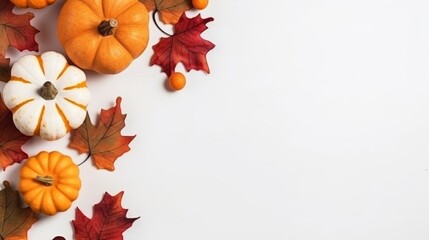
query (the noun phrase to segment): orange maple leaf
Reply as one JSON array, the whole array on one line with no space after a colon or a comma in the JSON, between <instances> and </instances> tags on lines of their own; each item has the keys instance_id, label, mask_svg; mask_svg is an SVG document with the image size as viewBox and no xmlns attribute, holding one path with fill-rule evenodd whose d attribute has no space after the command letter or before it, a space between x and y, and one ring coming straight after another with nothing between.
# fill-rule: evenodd
<instances>
[{"instance_id":1,"label":"orange maple leaf","mask_svg":"<svg viewBox=\"0 0 429 240\"><path fill-rule=\"evenodd\" d=\"M11 188L9 182L5 181L4 180L3 184L5 188L0 191L0 223L2 227L0 229L0 239L9 240L27 240L27 233L33 224L39 220L36 215L29 207L21 208L21 201L19 193Z\"/></svg>"},{"instance_id":2,"label":"orange maple leaf","mask_svg":"<svg viewBox=\"0 0 429 240\"><path fill-rule=\"evenodd\" d=\"M126 114L122 114L120 104L122 99L119 96L116 100L116 106L113 107L107 110L102 109L100 115L100 120L97 125L93 125L88 114L83 124L78 128L71 131L71 140L68 146L79 151L79 153L89 153L88 158L91 157L95 165L99 169L105 169L110 171L114 171L114 163L117 159L119 157L130 150L128 145L136 136L122 136L120 132L125 126L125 122Z\"/></svg>"},{"instance_id":3,"label":"orange maple leaf","mask_svg":"<svg viewBox=\"0 0 429 240\"><path fill-rule=\"evenodd\" d=\"M4 171L8 166L15 164L16 163L20 163L24 159L28 158L28 156L21 148L31 137L24 135L14 126L12 114L2 101L2 98L0 94L0 164Z\"/></svg>"},{"instance_id":4,"label":"orange maple leaf","mask_svg":"<svg viewBox=\"0 0 429 240\"><path fill-rule=\"evenodd\" d=\"M173 24L177 23L184 12L193 8L192 0L138 0L143 3L149 11L154 10L154 14L159 11L161 21L167 24Z\"/></svg>"}]
</instances>

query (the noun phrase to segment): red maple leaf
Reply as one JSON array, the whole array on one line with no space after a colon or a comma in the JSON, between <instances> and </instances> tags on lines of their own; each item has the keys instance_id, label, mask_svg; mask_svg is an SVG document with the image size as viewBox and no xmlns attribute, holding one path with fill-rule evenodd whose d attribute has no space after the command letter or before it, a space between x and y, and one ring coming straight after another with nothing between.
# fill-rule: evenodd
<instances>
[{"instance_id":1,"label":"red maple leaf","mask_svg":"<svg viewBox=\"0 0 429 240\"><path fill-rule=\"evenodd\" d=\"M76 209L76 219L72 221L74 227L76 240L98 240L102 239L117 240L123 240L122 233L132 226L133 222L140 217L132 218L127 218L126 215L129 210L122 208L121 203L122 197L124 192L122 191L115 196L111 196L106 192L103 197L102 201L94 206L92 219L90 219L81 212L79 208Z\"/></svg>"},{"instance_id":2,"label":"red maple leaf","mask_svg":"<svg viewBox=\"0 0 429 240\"><path fill-rule=\"evenodd\" d=\"M28 158L28 156L21 148L31 137L22 134L14 125L13 120L12 114L2 101L2 98L0 94L0 164L4 171L8 166L9 166L15 163L20 163L24 159Z\"/></svg>"},{"instance_id":3,"label":"red maple leaf","mask_svg":"<svg viewBox=\"0 0 429 240\"><path fill-rule=\"evenodd\" d=\"M7 49L10 46L14 47L20 51L27 50L34 51L38 51L38 45L35 40L35 36L39 31L30 24L30 20L34 17L34 14L28 12L22 15L15 15L12 11L15 5L7 0L2 0L0 3L0 81L7 81L10 79L7 77L10 73L9 70L6 66L7 59L5 58Z\"/></svg>"},{"instance_id":4,"label":"red maple leaf","mask_svg":"<svg viewBox=\"0 0 429 240\"><path fill-rule=\"evenodd\" d=\"M106 110L102 109L100 115L100 120L97 125L93 125L88 115L87 115L83 124L78 128L71 131L71 140L68 147L78 150L81 153L88 153L92 158L97 168L113 171L114 169L114 163L119 156L130 150L128 145L136 136L122 136L121 131L125 126L125 122L126 114L122 114L120 103L123 98L119 97L116 100L116 106Z\"/></svg>"},{"instance_id":5,"label":"red maple leaf","mask_svg":"<svg viewBox=\"0 0 429 240\"><path fill-rule=\"evenodd\" d=\"M178 22L174 25L174 34L167 38L161 38L160 42L153 46L154 54L149 65L153 65L155 64L161 66L163 72L165 72L169 77L175 70L176 65L180 62L182 62L188 72L193 69L196 70L202 70L208 73L210 72L206 57L206 54L216 46L212 43L202 38L200 34L207 29L206 24L214 20L212 17L205 19L201 18L200 14L193 18L188 18L184 13Z\"/></svg>"}]
</instances>

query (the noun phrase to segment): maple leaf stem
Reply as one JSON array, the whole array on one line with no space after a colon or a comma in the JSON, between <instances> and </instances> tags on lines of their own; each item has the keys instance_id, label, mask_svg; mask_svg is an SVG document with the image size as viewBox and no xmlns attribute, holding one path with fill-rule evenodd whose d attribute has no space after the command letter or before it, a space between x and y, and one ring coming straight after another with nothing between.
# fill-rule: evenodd
<instances>
[{"instance_id":1,"label":"maple leaf stem","mask_svg":"<svg viewBox=\"0 0 429 240\"><path fill-rule=\"evenodd\" d=\"M88 155L82 162L77 165L78 166L79 166L86 162L91 156L90 152Z\"/></svg>"},{"instance_id":2,"label":"maple leaf stem","mask_svg":"<svg viewBox=\"0 0 429 240\"><path fill-rule=\"evenodd\" d=\"M158 11L156 8L153 12L152 16L154 23L159 30L163 33L171 37L172 36L174 35L168 33L161 28L158 23L156 19L156 14Z\"/></svg>"}]
</instances>

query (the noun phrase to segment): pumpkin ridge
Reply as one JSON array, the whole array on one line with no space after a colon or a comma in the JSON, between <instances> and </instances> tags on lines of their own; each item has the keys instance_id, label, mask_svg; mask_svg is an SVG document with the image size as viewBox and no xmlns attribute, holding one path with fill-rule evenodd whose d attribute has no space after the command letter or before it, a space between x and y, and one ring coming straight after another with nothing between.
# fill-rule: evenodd
<instances>
[{"instance_id":1,"label":"pumpkin ridge","mask_svg":"<svg viewBox=\"0 0 429 240\"><path fill-rule=\"evenodd\" d=\"M97 49L94 51L94 55L91 62L91 67L92 69L95 64L95 62L97 58L98 54L100 50L100 48L104 39L102 37L97 45Z\"/></svg>"},{"instance_id":2,"label":"pumpkin ridge","mask_svg":"<svg viewBox=\"0 0 429 240\"><path fill-rule=\"evenodd\" d=\"M68 200L68 199L62 192L58 191L56 187L53 185L50 192L52 197L54 206L56 210L60 210L63 209L62 204L63 206L63 202L61 198L64 198Z\"/></svg>"},{"instance_id":3,"label":"pumpkin ridge","mask_svg":"<svg viewBox=\"0 0 429 240\"><path fill-rule=\"evenodd\" d=\"M56 80L59 80L66 70L68 69L69 65L70 64L66 63L65 64L63 68L57 77Z\"/></svg>"},{"instance_id":4,"label":"pumpkin ridge","mask_svg":"<svg viewBox=\"0 0 429 240\"><path fill-rule=\"evenodd\" d=\"M82 104L76 102L72 100L65 97L64 96L64 100L65 100L70 103L78 107L84 109L82 110L86 110L86 106Z\"/></svg>"},{"instance_id":5,"label":"pumpkin ridge","mask_svg":"<svg viewBox=\"0 0 429 240\"><path fill-rule=\"evenodd\" d=\"M63 90L70 90L78 88L85 88L87 87L85 79L84 81L78 83L74 85L63 88Z\"/></svg>"},{"instance_id":6,"label":"pumpkin ridge","mask_svg":"<svg viewBox=\"0 0 429 240\"><path fill-rule=\"evenodd\" d=\"M26 163L25 166L29 168L37 175L43 174L44 173L42 168L40 166L37 160L38 159L30 158L29 158ZM36 176L26 176L26 178L30 178L32 179ZM35 165L39 167L32 166Z\"/></svg>"},{"instance_id":7,"label":"pumpkin ridge","mask_svg":"<svg viewBox=\"0 0 429 240\"><path fill-rule=\"evenodd\" d=\"M32 201L37 198L40 194L42 194L43 189L41 188L35 188L31 189L25 192L22 193L25 194L26 198L30 201ZM29 198L27 197L31 196L34 198Z\"/></svg>"},{"instance_id":8,"label":"pumpkin ridge","mask_svg":"<svg viewBox=\"0 0 429 240\"><path fill-rule=\"evenodd\" d=\"M75 35L70 37L69 39L65 40L63 45L66 46L68 45L68 43L76 38L75 36L80 36L80 35L89 33L93 34L93 33L98 31L94 30L94 28L89 28L91 29L87 29L80 31L82 32L75 33Z\"/></svg>"},{"instance_id":9,"label":"pumpkin ridge","mask_svg":"<svg viewBox=\"0 0 429 240\"><path fill-rule=\"evenodd\" d=\"M55 103L56 108L64 124L67 131L68 132L69 132L71 128L66 116L65 115L63 111L57 103Z\"/></svg>"},{"instance_id":10,"label":"pumpkin ridge","mask_svg":"<svg viewBox=\"0 0 429 240\"><path fill-rule=\"evenodd\" d=\"M135 5L137 3L139 3L139 1L137 1L133 3L133 1L128 1L128 6L124 7L125 8L120 8L116 6L118 1L109 1L114 3L112 4L108 4L111 5L111 10L110 8L108 13L106 9L105 10L105 5L108 5L103 3L103 12L105 17L111 18L115 18L131 7ZM119 11L119 15L118 13Z\"/></svg>"},{"instance_id":11,"label":"pumpkin ridge","mask_svg":"<svg viewBox=\"0 0 429 240\"><path fill-rule=\"evenodd\" d=\"M23 195L34 190L35 186L37 186L35 182L33 181L34 177L33 178L25 177L23 177L22 175L20 176L21 180L19 184L19 190L21 193Z\"/></svg>"},{"instance_id":12,"label":"pumpkin ridge","mask_svg":"<svg viewBox=\"0 0 429 240\"><path fill-rule=\"evenodd\" d=\"M132 23L134 24L123 24L120 26L133 27L141 27L146 25L144 24L136 24Z\"/></svg>"},{"instance_id":13,"label":"pumpkin ridge","mask_svg":"<svg viewBox=\"0 0 429 240\"><path fill-rule=\"evenodd\" d=\"M23 101L24 102L19 103L16 105L11 109L12 113L16 113L14 112L18 111L18 109L30 102L35 100L33 97L32 99L28 99Z\"/></svg>"},{"instance_id":14,"label":"pumpkin ridge","mask_svg":"<svg viewBox=\"0 0 429 240\"><path fill-rule=\"evenodd\" d=\"M37 164L41 167L42 171L39 175L45 176L46 175L47 175L48 166L50 153L46 151L43 151L37 154L35 159L36 159Z\"/></svg>"},{"instance_id":15,"label":"pumpkin ridge","mask_svg":"<svg viewBox=\"0 0 429 240\"><path fill-rule=\"evenodd\" d=\"M54 185L52 191L56 191L62 195L66 198L69 199L69 198L62 190L57 187L57 185Z\"/></svg>"},{"instance_id":16,"label":"pumpkin ridge","mask_svg":"<svg viewBox=\"0 0 429 240\"><path fill-rule=\"evenodd\" d=\"M128 23L125 19L127 19L127 15L130 15L136 7L141 10L145 9L146 13L147 9L143 4L142 7L138 1L132 5L128 8L119 14L116 18L120 24L117 29L117 31L114 35L115 39L127 50L134 59L143 53L146 48L148 43L148 39L144 40L139 39L138 43L134 42L136 41L129 42L130 39L126 36L124 36L124 32L138 32L138 35L144 34L149 35L148 30L148 25L149 17L148 13L145 17L136 21L134 19ZM144 14L142 10L141 12L142 16ZM123 41L128 41L128 45L127 43ZM143 21L137 21L141 19ZM117 34L120 32L122 34Z\"/></svg>"},{"instance_id":17,"label":"pumpkin ridge","mask_svg":"<svg viewBox=\"0 0 429 240\"><path fill-rule=\"evenodd\" d=\"M116 18L120 18L122 14L123 14L130 9L136 5L141 4L138 0L137 2L129 4L131 5L129 6L123 10L121 10L121 12L117 15L114 17L112 18L118 19Z\"/></svg>"},{"instance_id":18,"label":"pumpkin ridge","mask_svg":"<svg viewBox=\"0 0 429 240\"><path fill-rule=\"evenodd\" d=\"M121 47L123 47L123 49L125 49L129 56L130 55L134 60L135 56L132 55L131 52L135 52L134 51L128 48L126 43L125 45L123 42L122 43L120 39L115 37L114 39L116 40Z\"/></svg>"},{"instance_id":19,"label":"pumpkin ridge","mask_svg":"<svg viewBox=\"0 0 429 240\"><path fill-rule=\"evenodd\" d=\"M57 176L53 176L55 172L55 169L57 165L61 159L62 158L61 153L57 152L58 151L53 151L49 156L49 161L50 163L48 167L48 170L54 179L54 181Z\"/></svg>"},{"instance_id":20,"label":"pumpkin ridge","mask_svg":"<svg viewBox=\"0 0 429 240\"><path fill-rule=\"evenodd\" d=\"M18 60L13 66L12 68L17 68L22 71L23 71L29 76L33 76L33 77L29 79L30 83L35 84L39 84L41 85L46 81L43 71L40 76L38 72L29 71L28 67L20 62ZM28 56L23 56L23 58L30 57L32 56L26 55Z\"/></svg>"},{"instance_id":21,"label":"pumpkin ridge","mask_svg":"<svg viewBox=\"0 0 429 240\"><path fill-rule=\"evenodd\" d=\"M55 172L54 180L55 182L55 186L61 183L62 176L61 178L60 174L61 172L70 167L73 167L71 162L66 159L59 160L61 161L65 161L68 163L65 165L57 164L54 169L53 172Z\"/></svg>"},{"instance_id":22,"label":"pumpkin ridge","mask_svg":"<svg viewBox=\"0 0 429 240\"><path fill-rule=\"evenodd\" d=\"M80 176L76 175L77 176L72 175L74 176L65 177L61 177L59 181L55 184L58 185L68 185L68 188L73 190L78 191L80 190L81 186L82 183L80 181L76 183L73 182L73 183L70 181L76 181L74 180ZM67 195L67 192L62 191L64 195ZM64 180L66 179L70 179L68 181ZM72 198L68 197L66 198L70 198L70 199Z\"/></svg>"},{"instance_id":23,"label":"pumpkin ridge","mask_svg":"<svg viewBox=\"0 0 429 240\"><path fill-rule=\"evenodd\" d=\"M31 202L32 202L31 208L33 209L33 207L38 211L40 210L42 206L42 202L44 197L45 192L43 188L38 188L39 191L35 195ZM35 207L35 200L37 204L36 205Z\"/></svg>"},{"instance_id":24,"label":"pumpkin ridge","mask_svg":"<svg viewBox=\"0 0 429 240\"><path fill-rule=\"evenodd\" d=\"M132 61L134 58L132 54L120 43L114 35L112 35L107 37L103 37L100 42L100 46L99 44L96 52L93 63L97 63L92 65L93 67L95 64L94 70L99 72L103 72L103 69L110 68L111 64L112 61L117 60L121 60L116 63L116 67L124 63L125 61L126 65L126 66L120 69L122 69L123 70L132 63ZM107 49L111 48L116 50L120 50L120 52L123 53L122 57L125 58L129 58L125 60L123 59L119 59L115 56L112 55L111 60L105 58L106 54L105 53L106 49Z\"/></svg>"},{"instance_id":25,"label":"pumpkin ridge","mask_svg":"<svg viewBox=\"0 0 429 240\"><path fill-rule=\"evenodd\" d=\"M31 82L21 77L11 76L10 81L16 81L28 84L32 83Z\"/></svg>"},{"instance_id":26,"label":"pumpkin ridge","mask_svg":"<svg viewBox=\"0 0 429 240\"><path fill-rule=\"evenodd\" d=\"M45 75L44 63L42 58L41 55L36 55L38 56L35 56L39 64L39 66L43 74Z\"/></svg>"},{"instance_id":27,"label":"pumpkin ridge","mask_svg":"<svg viewBox=\"0 0 429 240\"><path fill-rule=\"evenodd\" d=\"M46 159L46 164L45 175L48 175L52 177L55 182L55 175L51 170L53 165L55 165L58 159L57 158L56 159L57 155L56 151L53 151L49 153Z\"/></svg>"},{"instance_id":28,"label":"pumpkin ridge","mask_svg":"<svg viewBox=\"0 0 429 240\"><path fill-rule=\"evenodd\" d=\"M70 159L64 159L62 160L67 162L67 165L63 166L63 168L56 171L57 177L59 178L58 183L62 183L62 181L61 180L70 178L74 178L75 176L79 175L79 172L77 171L73 171L76 169L72 167L75 165Z\"/></svg>"},{"instance_id":29,"label":"pumpkin ridge","mask_svg":"<svg viewBox=\"0 0 429 240\"><path fill-rule=\"evenodd\" d=\"M45 104L42 108L41 112L39 116L38 122L34 131L35 136L36 135L40 135L41 124L42 122L45 110Z\"/></svg>"},{"instance_id":30,"label":"pumpkin ridge","mask_svg":"<svg viewBox=\"0 0 429 240\"><path fill-rule=\"evenodd\" d=\"M75 200L79 196L74 196L76 195L72 192L77 192L81 189L76 189L73 187L69 186L65 184L60 183L56 185L57 189L63 193L66 197L68 199L71 201ZM68 191L64 189L72 190L70 191Z\"/></svg>"},{"instance_id":31,"label":"pumpkin ridge","mask_svg":"<svg viewBox=\"0 0 429 240\"><path fill-rule=\"evenodd\" d=\"M53 214L48 210L52 210L49 208L52 208L51 204L52 202L52 195L50 190L45 190L43 193L42 201L40 207L45 210L42 211L44 214L51 215ZM55 209L55 206L54 207Z\"/></svg>"},{"instance_id":32,"label":"pumpkin ridge","mask_svg":"<svg viewBox=\"0 0 429 240\"><path fill-rule=\"evenodd\" d=\"M20 174L21 182L28 181L26 182L32 183L36 183L33 180L35 176L39 174L40 173L33 168L27 165L26 166L22 168ZM28 189L26 192L29 191Z\"/></svg>"},{"instance_id":33,"label":"pumpkin ridge","mask_svg":"<svg viewBox=\"0 0 429 240\"><path fill-rule=\"evenodd\" d=\"M59 164L61 161L68 161L64 159L60 159L53 167L52 170L53 174L51 174L56 176L53 176L55 182L54 186L56 184L58 184L59 180L58 181L59 176L58 172L63 171L63 169L68 167L71 165L69 164L65 165L67 166L62 166ZM59 167L57 166L61 166L61 168L62 169L58 169Z\"/></svg>"},{"instance_id":34,"label":"pumpkin ridge","mask_svg":"<svg viewBox=\"0 0 429 240\"><path fill-rule=\"evenodd\" d=\"M82 0L77 0L87 6L94 14L95 15L96 15L101 18L102 18L104 14L104 10L102 8L101 10L101 14L103 15L99 15L100 13L100 11L99 13L100 9L96 9L93 7L87 2Z\"/></svg>"}]
</instances>

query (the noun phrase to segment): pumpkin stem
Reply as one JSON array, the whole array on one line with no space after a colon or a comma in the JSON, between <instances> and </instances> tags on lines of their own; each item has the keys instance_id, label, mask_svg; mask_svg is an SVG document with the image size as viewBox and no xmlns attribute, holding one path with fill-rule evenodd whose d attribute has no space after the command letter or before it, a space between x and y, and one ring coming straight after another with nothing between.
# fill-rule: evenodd
<instances>
[{"instance_id":1,"label":"pumpkin stem","mask_svg":"<svg viewBox=\"0 0 429 240\"><path fill-rule=\"evenodd\" d=\"M51 186L53 183L53 177L48 175L47 175L43 177L39 175L38 174L35 178L35 180L41 183L46 186Z\"/></svg>"},{"instance_id":2,"label":"pumpkin stem","mask_svg":"<svg viewBox=\"0 0 429 240\"><path fill-rule=\"evenodd\" d=\"M58 93L58 91L55 87L50 81L46 81L41 88L40 95L42 97L46 100L51 100L55 98Z\"/></svg>"},{"instance_id":3,"label":"pumpkin stem","mask_svg":"<svg viewBox=\"0 0 429 240\"><path fill-rule=\"evenodd\" d=\"M118 21L117 20L112 18L113 19L105 20L104 20L99 24L98 29L99 33L103 36L108 36L113 34L115 29L118 25Z\"/></svg>"}]
</instances>

